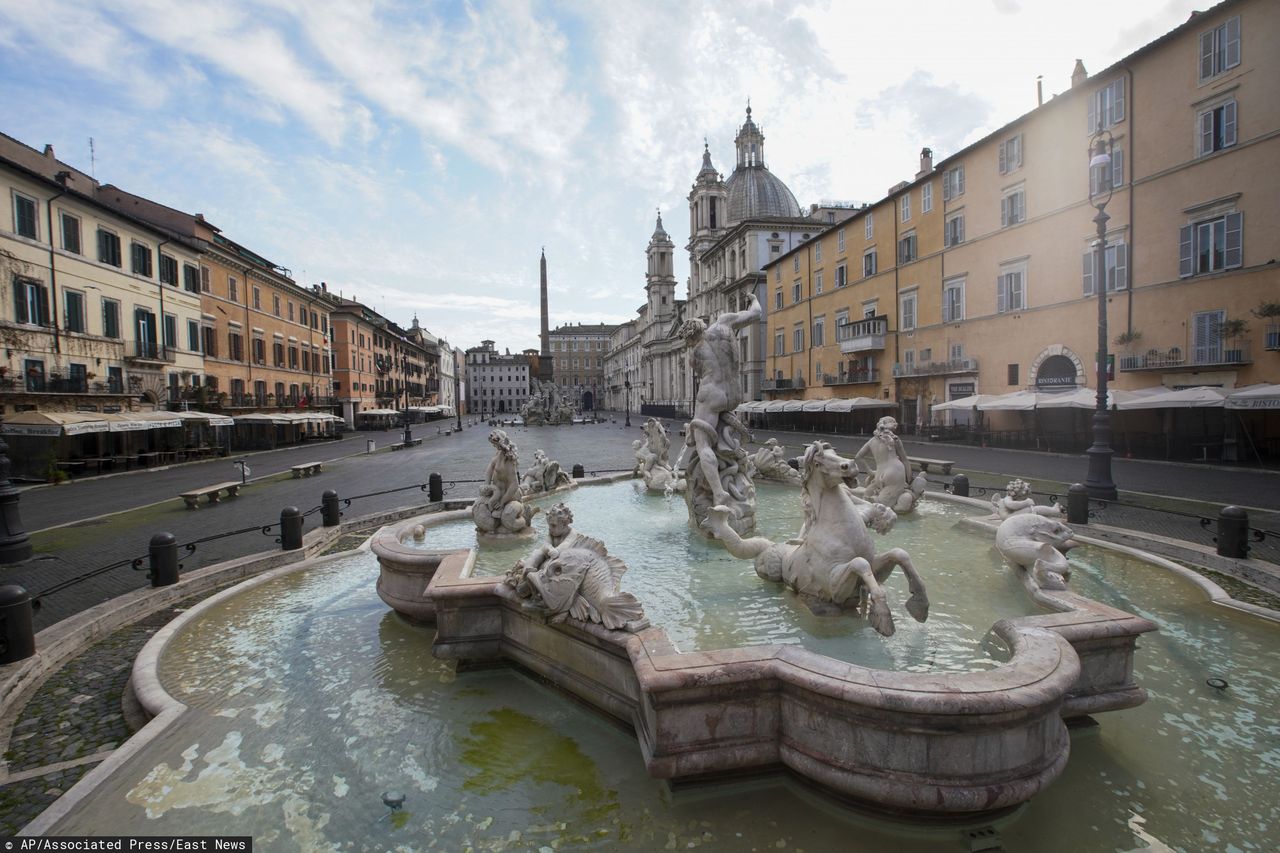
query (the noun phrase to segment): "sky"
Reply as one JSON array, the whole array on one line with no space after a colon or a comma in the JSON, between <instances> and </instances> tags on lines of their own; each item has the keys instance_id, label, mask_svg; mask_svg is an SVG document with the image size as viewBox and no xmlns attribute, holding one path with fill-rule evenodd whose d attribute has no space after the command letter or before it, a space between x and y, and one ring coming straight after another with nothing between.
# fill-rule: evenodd
<instances>
[{"instance_id":1,"label":"sky","mask_svg":"<svg viewBox=\"0 0 1280 853\"><path fill-rule=\"evenodd\" d=\"M0 130L37 149L52 143L59 159L131 192L207 218L229 237L289 270L304 287L321 281L406 326L412 319L464 349L488 338L513 351L538 346L538 258L544 246L549 263L550 323L624 323L644 301L645 250L659 209L677 247L678 294L687 278L688 196L707 139L714 163L727 176L733 167L733 140L748 100L765 134L766 165L789 185L803 208L822 200L874 202L918 170L920 148L931 147L937 162L1036 106L1036 78L1042 75L1045 99L1067 89L1076 58L1093 74L1184 22L1197 4L1186 0L898 0L894 2L755 0L604 0L453 2L414 0L0 0Z\"/></svg>"}]
</instances>

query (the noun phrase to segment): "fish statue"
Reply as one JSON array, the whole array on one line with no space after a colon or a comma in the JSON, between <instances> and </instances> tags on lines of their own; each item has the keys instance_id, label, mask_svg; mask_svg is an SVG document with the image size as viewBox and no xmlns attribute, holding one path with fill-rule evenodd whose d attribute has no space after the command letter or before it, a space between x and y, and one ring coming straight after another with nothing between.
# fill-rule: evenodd
<instances>
[{"instance_id":1,"label":"fish statue","mask_svg":"<svg viewBox=\"0 0 1280 853\"><path fill-rule=\"evenodd\" d=\"M609 555L603 543L588 536L576 535L570 547L549 549L545 560L537 570L527 573L525 577L544 607L552 613L551 622L560 622L571 616L583 621L599 623L610 629L640 630L648 625L641 603L631 593L619 591L619 581L628 568L619 558Z\"/></svg>"}]
</instances>

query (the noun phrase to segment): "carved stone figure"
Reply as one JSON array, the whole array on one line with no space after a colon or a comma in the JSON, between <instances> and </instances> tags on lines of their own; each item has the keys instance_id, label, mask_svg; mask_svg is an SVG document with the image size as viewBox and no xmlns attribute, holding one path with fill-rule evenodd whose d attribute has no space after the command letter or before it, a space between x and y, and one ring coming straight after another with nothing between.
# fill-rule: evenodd
<instances>
[{"instance_id":1,"label":"carved stone figure","mask_svg":"<svg viewBox=\"0 0 1280 853\"><path fill-rule=\"evenodd\" d=\"M642 428L645 439L632 442L636 460L636 474L641 477L647 490L653 492L683 491L686 485L685 480L679 477L669 460L670 441L664 425L655 418L648 418Z\"/></svg>"},{"instance_id":2,"label":"carved stone figure","mask_svg":"<svg viewBox=\"0 0 1280 853\"><path fill-rule=\"evenodd\" d=\"M1029 512L1022 512L1007 517L996 530L996 547L1006 559L1030 573L1032 579L1042 590L1065 590L1070 576L1070 568L1065 553L1079 544L1073 539L1073 531L1060 521Z\"/></svg>"},{"instance_id":3,"label":"carved stone figure","mask_svg":"<svg viewBox=\"0 0 1280 853\"><path fill-rule=\"evenodd\" d=\"M524 474L521 484L521 490L525 495L547 492L572 482L570 476L562 470L559 462L550 460L543 450L539 449L534 451L534 462Z\"/></svg>"},{"instance_id":4,"label":"carved stone figure","mask_svg":"<svg viewBox=\"0 0 1280 853\"><path fill-rule=\"evenodd\" d=\"M479 532L486 534L527 534L532 531L528 524L538 508L523 503L521 499L517 449L503 430L497 429L490 432L489 440L495 449L495 454L486 471L485 481L472 508L473 519Z\"/></svg>"},{"instance_id":5,"label":"carved stone figure","mask_svg":"<svg viewBox=\"0 0 1280 853\"><path fill-rule=\"evenodd\" d=\"M863 494L866 500L888 506L899 514L905 514L913 511L925 489L927 482L923 472L912 481L908 482L911 465L901 441L895 434L898 424L893 417L887 416L880 419L873 435L855 455L854 459L860 473L871 473ZM875 462L874 471L869 472L863 467L864 461L869 455Z\"/></svg>"},{"instance_id":6,"label":"carved stone figure","mask_svg":"<svg viewBox=\"0 0 1280 853\"><path fill-rule=\"evenodd\" d=\"M558 387L552 382L533 379L531 396L521 408L520 415L528 426L565 424L572 422L573 408L563 397Z\"/></svg>"},{"instance_id":7,"label":"carved stone figure","mask_svg":"<svg viewBox=\"0 0 1280 853\"><path fill-rule=\"evenodd\" d=\"M1021 479L1014 479L1007 484L1005 495L994 495L991 502L996 515L1002 519L1021 513L1031 513L1049 518L1062 518L1065 514L1065 510L1059 502L1051 505L1037 505L1033 499L1030 485Z\"/></svg>"},{"instance_id":8,"label":"carved stone figure","mask_svg":"<svg viewBox=\"0 0 1280 853\"><path fill-rule=\"evenodd\" d=\"M603 542L571 530L572 512L562 502L547 512L550 544L542 545L508 571L504 582L526 601L525 607L547 610L551 615L550 622L560 622L571 616L583 621L599 623L610 629L637 631L649 626L641 605L632 593L620 592L619 581L628 568L621 560L608 554Z\"/></svg>"},{"instance_id":9,"label":"carved stone figure","mask_svg":"<svg viewBox=\"0 0 1280 853\"><path fill-rule=\"evenodd\" d=\"M779 444L776 439L770 437L751 459L752 473L753 478L760 478L778 481L793 485L801 485L802 479L799 471L791 467L785 456L785 447Z\"/></svg>"},{"instance_id":10,"label":"carved stone figure","mask_svg":"<svg viewBox=\"0 0 1280 853\"><path fill-rule=\"evenodd\" d=\"M803 596L849 608L865 605L868 622L883 636L893 635L895 627L882 584L897 566L906 576L911 594L905 609L920 623L927 619L929 604L924 584L906 551L897 547L877 556L868 527L883 535L895 524L896 514L888 507L859 500L845 486L846 479L855 471L854 463L840 456L826 442L815 442L806 449L801 467L806 518L799 538L780 544L761 537L742 539L729 524L729 508L721 506L713 508L707 521L735 557L754 560L756 573L764 579L781 582Z\"/></svg>"},{"instance_id":11,"label":"carved stone figure","mask_svg":"<svg viewBox=\"0 0 1280 853\"><path fill-rule=\"evenodd\" d=\"M744 311L723 313L708 327L697 317L686 321L679 329L688 349L697 384L693 418L687 425L685 449L677 466L688 482L685 493L691 523L697 530L708 530L704 523L712 506L729 507L728 524L739 534L751 533L755 525L755 488L747 469L747 454L741 443L750 437L749 432L733 412L741 401L738 350L735 338L737 330L759 321L763 311L753 294L749 307Z\"/></svg>"}]
</instances>

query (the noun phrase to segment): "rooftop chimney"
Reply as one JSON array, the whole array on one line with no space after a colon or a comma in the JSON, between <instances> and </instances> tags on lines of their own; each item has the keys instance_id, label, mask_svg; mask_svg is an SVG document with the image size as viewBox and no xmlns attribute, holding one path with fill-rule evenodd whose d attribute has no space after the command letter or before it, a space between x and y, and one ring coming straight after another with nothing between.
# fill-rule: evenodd
<instances>
[{"instance_id":1,"label":"rooftop chimney","mask_svg":"<svg viewBox=\"0 0 1280 853\"><path fill-rule=\"evenodd\" d=\"M1071 78L1071 84L1072 88L1076 87L1087 80L1088 74L1081 59L1077 59Z\"/></svg>"},{"instance_id":2,"label":"rooftop chimney","mask_svg":"<svg viewBox=\"0 0 1280 853\"><path fill-rule=\"evenodd\" d=\"M47 158L51 160L56 160L54 149L52 144L47 144L44 148L43 155Z\"/></svg>"},{"instance_id":3,"label":"rooftop chimney","mask_svg":"<svg viewBox=\"0 0 1280 853\"><path fill-rule=\"evenodd\" d=\"M933 169L933 153L931 148L926 147L921 150L920 157L920 171L914 176L917 180L929 174Z\"/></svg>"},{"instance_id":4,"label":"rooftop chimney","mask_svg":"<svg viewBox=\"0 0 1280 853\"><path fill-rule=\"evenodd\" d=\"M1042 106L1043 104L1043 79L1042 75L1038 75L1036 79L1037 107Z\"/></svg>"}]
</instances>

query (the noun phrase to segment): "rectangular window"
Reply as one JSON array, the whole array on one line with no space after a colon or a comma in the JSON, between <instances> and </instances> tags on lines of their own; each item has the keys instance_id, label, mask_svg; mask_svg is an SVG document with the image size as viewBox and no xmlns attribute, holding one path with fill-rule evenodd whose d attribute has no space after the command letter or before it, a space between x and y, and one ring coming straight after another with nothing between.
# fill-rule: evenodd
<instances>
[{"instance_id":1,"label":"rectangular window","mask_svg":"<svg viewBox=\"0 0 1280 853\"><path fill-rule=\"evenodd\" d=\"M1000 273L997 282L997 313L1003 313L1026 309L1026 293L1025 268L1010 268Z\"/></svg>"},{"instance_id":2,"label":"rectangular window","mask_svg":"<svg viewBox=\"0 0 1280 853\"><path fill-rule=\"evenodd\" d=\"M281 303L279 294L273 294L272 298L273 304L273 314L278 317L281 315Z\"/></svg>"},{"instance_id":3,"label":"rectangular window","mask_svg":"<svg viewBox=\"0 0 1280 853\"><path fill-rule=\"evenodd\" d=\"M193 293L199 293L200 289L199 272L198 268L190 264L183 264L183 286L185 291Z\"/></svg>"},{"instance_id":4,"label":"rectangular window","mask_svg":"<svg viewBox=\"0 0 1280 853\"><path fill-rule=\"evenodd\" d=\"M162 283L177 287L178 282L178 264L176 259L162 253L159 256L159 279Z\"/></svg>"},{"instance_id":5,"label":"rectangular window","mask_svg":"<svg viewBox=\"0 0 1280 853\"><path fill-rule=\"evenodd\" d=\"M64 212L60 216L62 239L62 248L66 251L76 254L82 254L81 240L80 221L77 217Z\"/></svg>"},{"instance_id":6,"label":"rectangular window","mask_svg":"<svg viewBox=\"0 0 1280 853\"><path fill-rule=\"evenodd\" d=\"M1009 174L1022 166L1022 134L1018 134L1001 143L998 147L998 170L1001 175Z\"/></svg>"},{"instance_id":7,"label":"rectangular window","mask_svg":"<svg viewBox=\"0 0 1280 853\"><path fill-rule=\"evenodd\" d=\"M824 285L824 270L816 270L814 278L814 286L815 294L819 295L823 293Z\"/></svg>"},{"instance_id":8,"label":"rectangular window","mask_svg":"<svg viewBox=\"0 0 1280 853\"><path fill-rule=\"evenodd\" d=\"M837 233L837 248L838 252L843 253L845 250L846 243L845 238L845 229L840 229Z\"/></svg>"},{"instance_id":9,"label":"rectangular window","mask_svg":"<svg viewBox=\"0 0 1280 853\"><path fill-rule=\"evenodd\" d=\"M864 236L867 241L871 240L874 236L874 228L873 213L869 212L865 215L864 222Z\"/></svg>"},{"instance_id":10,"label":"rectangular window","mask_svg":"<svg viewBox=\"0 0 1280 853\"><path fill-rule=\"evenodd\" d=\"M1213 272L1240 267L1243 259L1242 242L1242 213L1237 212L1182 227L1180 233L1180 277Z\"/></svg>"},{"instance_id":11,"label":"rectangular window","mask_svg":"<svg viewBox=\"0 0 1280 853\"><path fill-rule=\"evenodd\" d=\"M793 256L793 272L800 272L800 259L799 255Z\"/></svg>"},{"instance_id":12,"label":"rectangular window","mask_svg":"<svg viewBox=\"0 0 1280 853\"><path fill-rule=\"evenodd\" d=\"M1126 289L1127 285L1127 244L1118 242L1108 242L1106 249L1107 292ZM1096 279L1095 270L1098 262L1096 245L1085 252L1082 259L1083 269L1083 292L1086 297L1096 292L1094 283Z\"/></svg>"},{"instance_id":13,"label":"rectangular window","mask_svg":"<svg viewBox=\"0 0 1280 853\"><path fill-rule=\"evenodd\" d=\"M904 236L898 243L898 264L904 264L916 260L917 256L917 240L915 232L911 232Z\"/></svg>"},{"instance_id":14,"label":"rectangular window","mask_svg":"<svg viewBox=\"0 0 1280 853\"><path fill-rule=\"evenodd\" d=\"M166 348L176 349L178 345L178 325L177 316L170 314L163 315L163 343Z\"/></svg>"},{"instance_id":15,"label":"rectangular window","mask_svg":"<svg viewBox=\"0 0 1280 853\"><path fill-rule=\"evenodd\" d=\"M1200 35L1200 61L1199 78L1202 82L1238 65L1240 61L1240 18L1236 15L1212 30Z\"/></svg>"},{"instance_id":16,"label":"rectangular window","mask_svg":"<svg viewBox=\"0 0 1280 853\"><path fill-rule=\"evenodd\" d=\"M1008 193L1001 198L1001 226L1005 227L1024 222L1026 217L1025 210L1025 191L1022 187Z\"/></svg>"},{"instance_id":17,"label":"rectangular window","mask_svg":"<svg viewBox=\"0 0 1280 853\"><path fill-rule=\"evenodd\" d=\"M261 292L259 287L255 286L252 289L252 307L256 310L261 310Z\"/></svg>"},{"instance_id":18,"label":"rectangular window","mask_svg":"<svg viewBox=\"0 0 1280 853\"><path fill-rule=\"evenodd\" d=\"M69 332L83 333L86 331L85 298L82 293L71 290L64 290L64 329Z\"/></svg>"},{"instance_id":19,"label":"rectangular window","mask_svg":"<svg viewBox=\"0 0 1280 853\"><path fill-rule=\"evenodd\" d=\"M943 177L943 197L944 201L952 200L963 195L965 191L965 183L964 166L960 165L945 171Z\"/></svg>"},{"instance_id":20,"label":"rectangular window","mask_svg":"<svg viewBox=\"0 0 1280 853\"><path fill-rule=\"evenodd\" d=\"M922 208L922 212L927 213L931 212L933 208L933 198L932 181L921 186Z\"/></svg>"},{"instance_id":21,"label":"rectangular window","mask_svg":"<svg viewBox=\"0 0 1280 853\"><path fill-rule=\"evenodd\" d=\"M258 337L254 337L251 344L253 361L256 365L266 365L265 350L265 343L264 339Z\"/></svg>"},{"instance_id":22,"label":"rectangular window","mask_svg":"<svg viewBox=\"0 0 1280 853\"><path fill-rule=\"evenodd\" d=\"M781 309L783 306L783 296L781 288L777 288L775 291L775 309Z\"/></svg>"},{"instance_id":23,"label":"rectangular window","mask_svg":"<svg viewBox=\"0 0 1280 853\"><path fill-rule=\"evenodd\" d=\"M142 243L131 242L131 271L135 274L150 277L153 271L152 262L152 253L150 247Z\"/></svg>"},{"instance_id":24,"label":"rectangular window","mask_svg":"<svg viewBox=\"0 0 1280 853\"><path fill-rule=\"evenodd\" d=\"M847 274L847 265L844 263L839 263L835 269L835 288L841 288L847 285L848 281Z\"/></svg>"},{"instance_id":25,"label":"rectangular window","mask_svg":"<svg viewBox=\"0 0 1280 853\"><path fill-rule=\"evenodd\" d=\"M877 265L876 250L872 249L864 253L863 264L864 268L863 277L868 277L876 274L877 270Z\"/></svg>"},{"instance_id":26,"label":"rectangular window","mask_svg":"<svg viewBox=\"0 0 1280 853\"><path fill-rule=\"evenodd\" d=\"M15 277L14 282L15 304L15 318L18 323L43 326L51 326L47 288L36 280Z\"/></svg>"},{"instance_id":27,"label":"rectangular window","mask_svg":"<svg viewBox=\"0 0 1280 853\"><path fill-rule=\"evenodd\" d=\"M944 247L949 247L957 245L964 242L964 216L962 212L951 216L947 219L944 225Z\"/></svg>"},{"instance_id":28,"label":"rectangular window","mask_svg":"<svg viewBox=\"0 0 1280 853\"><path fill-rule=\"evenodd\" d=\"M120 268L122 263L121 254L121 245L119 237L113 233L100 228L97 233L98 241L98 261Z\"/></svg>"},{"instance_id":29,"label":"rectangular window","mask_svg":"<svg viewBox=\"0 0 1280 853\"><path fill-rule=\"evenodd\" d=\"M288 349L288 367L295 370L298 369L298 351L297 347L291 346Z\"/></svg>"},{"instance_id":30,"label":"rectangular window","mask_svg":"<svg viewBox=\"0 0 1280 853\"><path fill-rule=\"evenodd\" d=\"M815 262L822 262L822 245L821 241L817 241L814 245L814 258Z\"/></svg>"},{"instance_id":31,"label":"rectangular window","mask_svg":"<svg viewBox=\"0 0 1280 853\"><path fill-rule=\"evenodd\" d=\"M207 293L211 292L210 275L210 270L207 266L201 265L200 268L200 292Z\"/></svg>"},{"instance_id":32,"label":"rectangular window","mask_svg":"<svg viewBox=\"0 0 1280 853\"><path fill-rule=\"evenodd\" d=\"M1199 155L1203 156L1235 145L1237 138L1237 106L1235 100L1231 100L1199 113L1198 117L1199 139Z\"/></svg>"},{"instance_id":33,"label":"rectangular window","mask_svg":"<svg viewBox=\"0 0 1280 853\"><path fill-rule=\"evenodd\" d=\"M775 334L775 355L780 356L785 354L785 332L779 329Z\"/></svg>"},{"instance_id":34,"label":"rectangular window","mask_svg":"<svg viewBox=\"0 0 1280 853\"><path fill-rule=\"evenodd\" d=\"M154 359L160 356L155 313L146 307L135 307L135 337L137 348L137 354L141 357Z\"/></svg>"},{"instance_id":35,"label":"rectangular window","mask_svg":"<svg viewBox=\"0 0 1280 853\"><path fill-rule=\"evenodd\" d=\"M1124 89L1124 78L1118 78L1095 92L1088 100L1088 120L1087 133L1091 135L1100 129L1110 128L1124 119L1125 112Z\"/></svg>"},{"instance_id":36,"label":"rectangular window","mask_svg":"<svg viewBox=\"0 0 1280 853\"><path fill-rule=\"evenodd\" d=\"M295 318L294 303L290 302L287 302L287 316L288 320L292 322Z\"/></svg>"},{"instance_id":37,"label":"rectangular window","mask_svg":"<svg viewBox=\"0 0 1280 853\"><path fill-rule=\"evenodd\" d=\"M814 320L812 332L812 344L815 348L825 345L825 317L819 317Z\"/></svg>"},{"instance_id":38,"label":"rectangular window","mask_svg":"<svg viewBox=\"0 0 1280 853\"><path fill-rule=\"evenodd\" d=\"M284 367L284 346L282 342L277 341L273 343L273 365L277 367Z\"/></svg>"},{"instance_id":39,"label":"rectangular window","mask_svg":"<svg viewBox=\"0 0 1280 853\"><path fill-rule=\"evenodd\" d=\"M804 337L803 326L797 325L793 330L793 352L801 352L804 348Z\"/></svg>"},{"instance_id":40,"label":"rectangular window","mask_svg":"<svg viewBox=\"0 0 1280 853\"><path fill-rule=\"evenodd\" d=\"M916 323L917 319L916 312L917 298L915 293L905 294L900 297L900 327L902 331L910 331L916 328Z\"/></svg>"},{"instance_id":41,"label":"rectangular window","mask_svg":"<svg viewBox=\"0 0 1280 853\"><path fill-rule=\"evenodd\" d=\"M1019 364L1007 364L1007 384L1010 386L1017 386L1019 383Z\"/></svg>"},{"instance_id":42,"label":"rectangular window","mask_svg":"<svg viewBox=\"0 0 1280 853\"><path fill-rule=\"evenodd\" d=\"M943 289L943 301L942 310L944 323L951 323L963 321L965 314L965 302L964 297L965 279L961 278L944 282Z\"/></svg>"},{"instance_id":43,"label":"rectangular window","mask_svg":"<svg viewBox=\"0 0 1280 853\"><path fill-rule=\"evenodd\" d=\"M105 337L119 339L121 335L120 324L120 303L114 300L102 299L103 334Z\"/></svg>"},{"instance_id":44,"label":"rectangular window","mask_svg":"<svg viewBox=\"0 0 1280 853\"><path fill-rule=\"evenodd\" d=\"M228 333L228 358L237 361L244 361L243 344L243 335L233 331Z\"/></svg>"},{"instance_id":45,"label":"rectangular window","mask_svg":"<svg viewBox=\"0 0 1280 853\"><path fill-rule=\"evenodd\" d=\"M198 322L194 320L187 320L187 331L188 335L187 348L190 352L200 352L200 326Z\"/></svg>"},{"instance_id":46,"label":"rectangular window","mask_svg":"<svg viewBox=\"0 0 1280 853\"><path fill-rule=\"evenodd\" d=\"M801 301L801 293L802 289L801 282L797 280L793 284L793 304Z\"/></svg>"},{"instance_id":47,"label":"rectangular window","mask_svg":"<svg viewBox=\"0 0 1280 853\"><path fill-rule=\"evenodd\" d=\"M238 302L238 280L233 276L228 276L228 299L233 302Z\"/></svg>"},{"instance_id":48,"label":"rectangular window","mask_svg":"<svg viewBox=\"0 0 1280 853\"><path fill-rule=\"evenodd\" d=\"M17 234L34 240L38 238L37 216L38 204L34 199L14 193L14 229Z\"/></svg>"},{"instance_id":49,"label":"rectangular window","mask_svg":"<svg viewBox=\"0 0 1280 853\"><path fill-rule=\"evenodd\" d=\"M201 331L201 350L206 357L217 357L216 332L214 326L202 326Z\"/></svg>"},{"instance_id":50,"label":"rectangular window","mask_svg":"<svg viewBox=\"0 0 1280 853\"><path fill-rule=\"evenodd\" d=\"M911 218L911 199L909 191L908 193L903 195L900 201L901 213L902 222L908 222Z\"/></svg>"}]
</instances>

